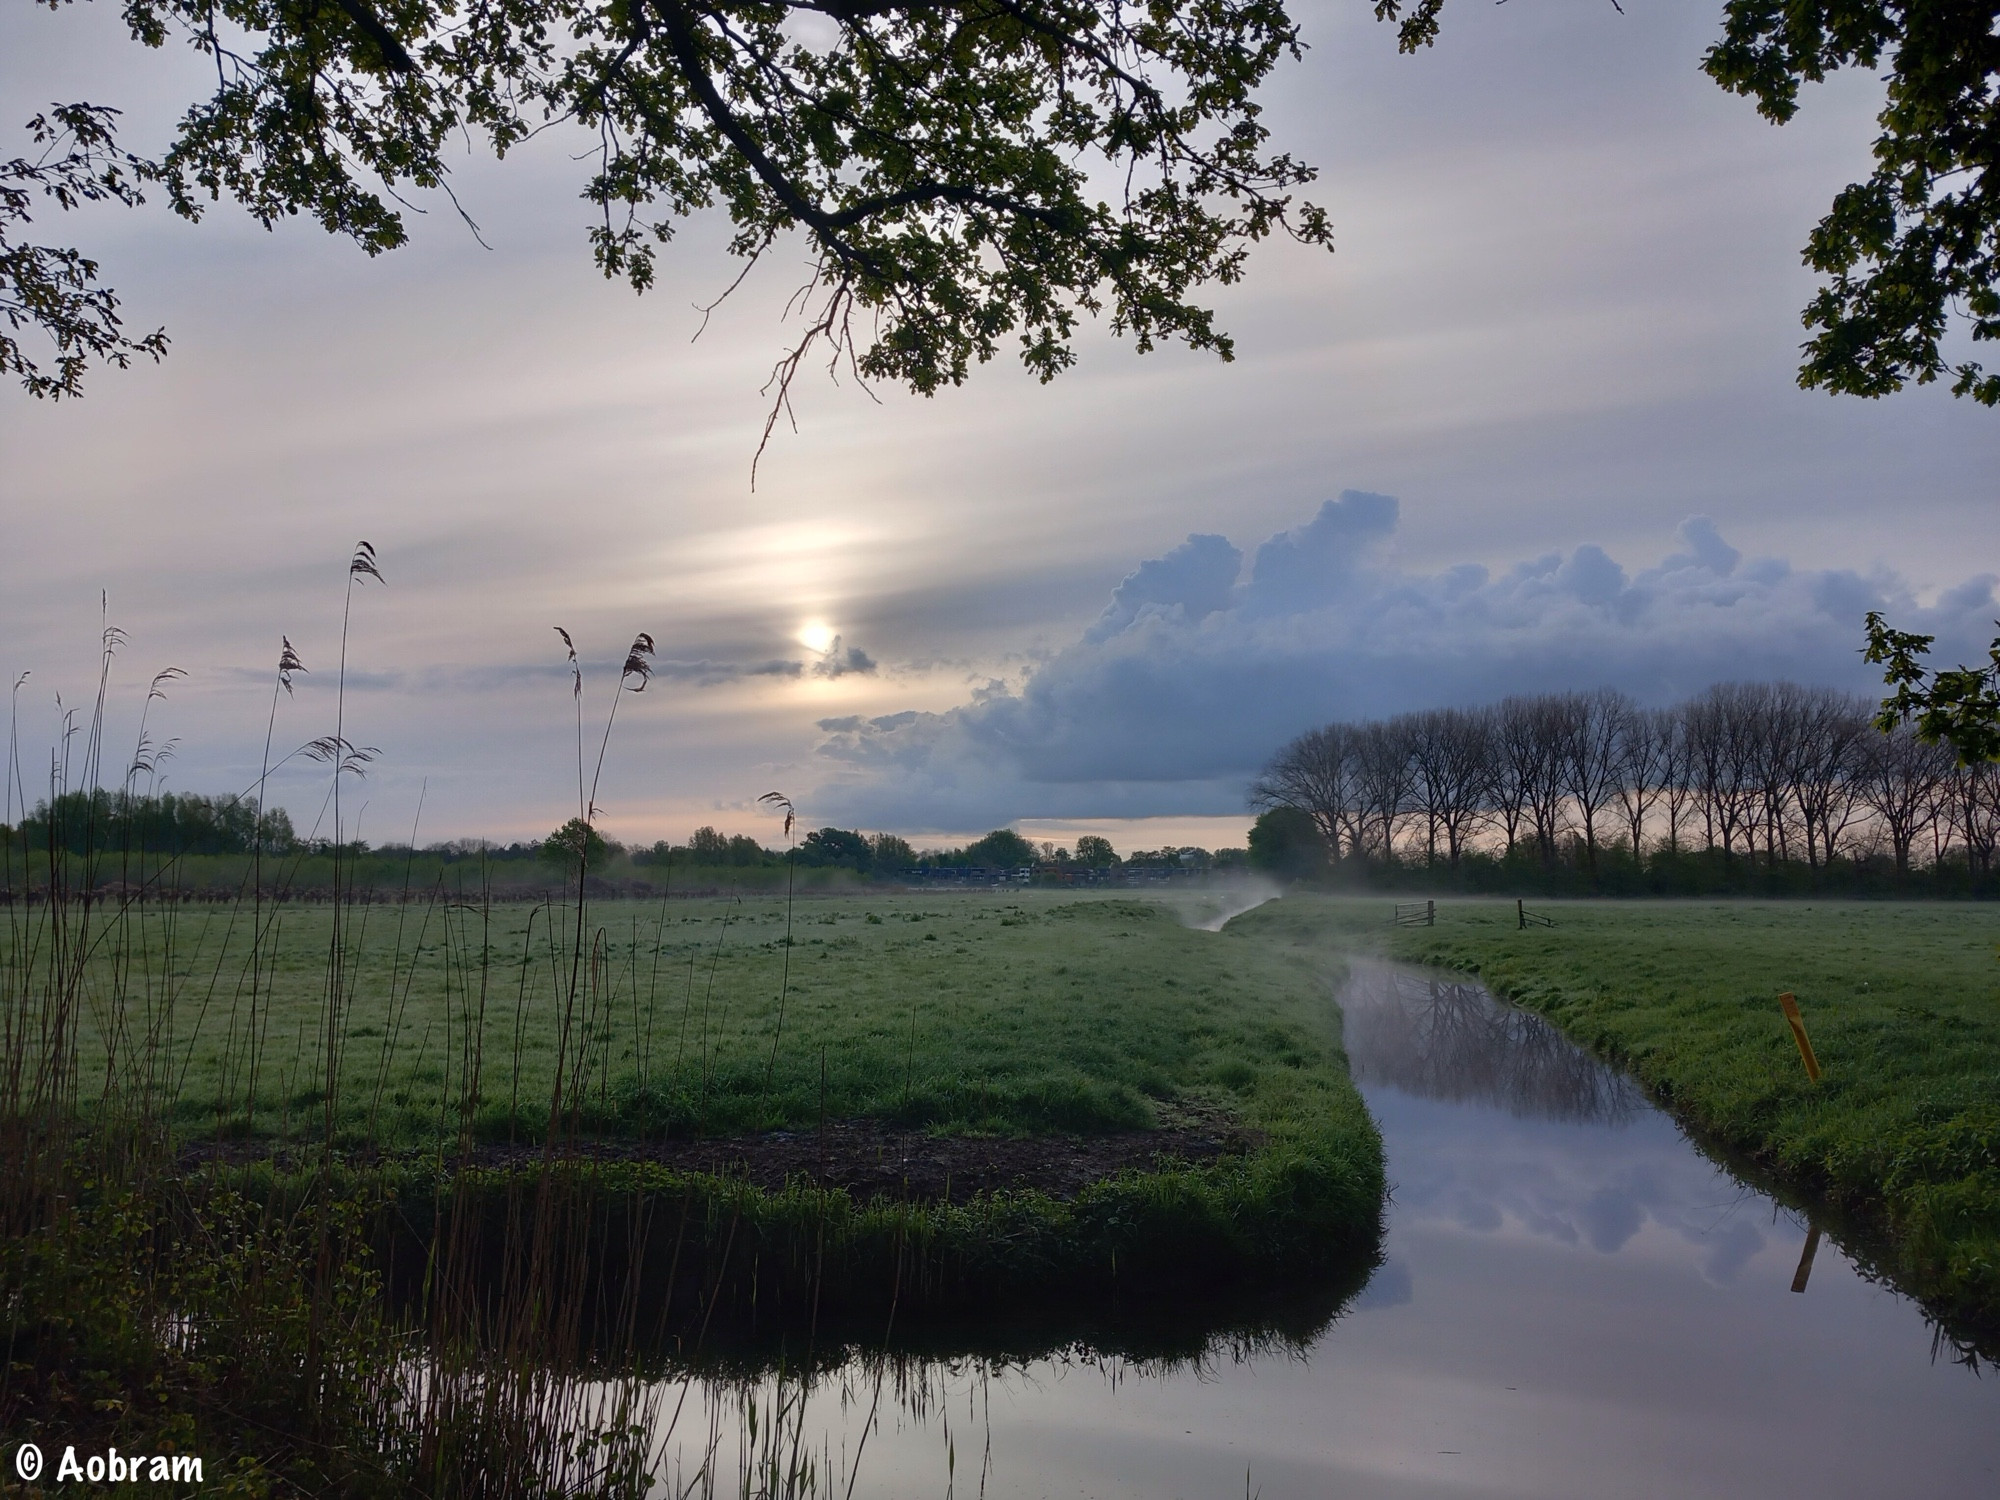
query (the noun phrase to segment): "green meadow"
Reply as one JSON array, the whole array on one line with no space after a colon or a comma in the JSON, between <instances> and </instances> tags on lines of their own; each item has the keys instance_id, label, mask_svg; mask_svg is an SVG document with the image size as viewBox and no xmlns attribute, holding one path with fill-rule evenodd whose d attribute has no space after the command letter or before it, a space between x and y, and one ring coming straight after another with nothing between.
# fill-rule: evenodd
<instances>
[{"instance_id":1,"label":"green meadow","mask_svg":"<svg viewBox=\"0 0 2000 1500\"><path fill-rule=\"evenodd\" d=\"M346 908L337 967L330 907L270 908L255 961L247 908L165 907L94 934L85 980L79 1074L85 1087L147 1071L167 1079L176 1134L286 1137L319 1132L325 1118L326 1048L336 1049L335 1134L348 1146L421 1147L470 1131L477 1139L541 1138L553 1097L592 1134L734 1135L832 1119L869 1118L965 1134L1145 1129L1187 1105L1222 1111L1264 1131L1371 1137L1346 1075L1323 965L1232 934L1193 931L1158 903L1028 893L801 898L788 921L784 899L592 903L578 953L573 909L444 903Z\"/></svg>"},{"instance_id":2,"label":"green meadow","mask_svg":"<svg viewBox=\"0 0 2000 1500\"><path fill-rule=\"evenodd\" d=\"M1366 945L1404 959L1477 972L1496 992L1551 1018L1575 1039L1627 1067L1686 1125L1848 1216L1875 1240L1878 1261L1913 1289L1988 1329L2000 1324L2000 909L1972 903L1729 902L1535 902L1557 925L1520 930L1513 902L1441 901L1435 927L1395 929L1386 902L1294 897L1240 919L1235 927L1296 943ZM1810 1082L1776 998L1794 993L1824 1077Z\"/></svg>"}]
</instances>

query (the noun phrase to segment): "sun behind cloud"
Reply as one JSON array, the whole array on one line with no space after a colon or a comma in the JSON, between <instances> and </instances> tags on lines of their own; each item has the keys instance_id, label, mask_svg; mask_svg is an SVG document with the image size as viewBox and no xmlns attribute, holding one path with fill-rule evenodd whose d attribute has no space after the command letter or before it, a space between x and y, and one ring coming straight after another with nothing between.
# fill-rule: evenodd
<instances>
[{"instance_id":1,"label":"sun behind cloud","mask_svg":"<svg viewBox=\"0 0 2000 1500\"><path fill-rule=\"evenodd\" d=\"M833 648L838 636L833 627L821 620L806 621L797 632L796 639L809 650L823 655Z\"/></svg>"}]
</instances>

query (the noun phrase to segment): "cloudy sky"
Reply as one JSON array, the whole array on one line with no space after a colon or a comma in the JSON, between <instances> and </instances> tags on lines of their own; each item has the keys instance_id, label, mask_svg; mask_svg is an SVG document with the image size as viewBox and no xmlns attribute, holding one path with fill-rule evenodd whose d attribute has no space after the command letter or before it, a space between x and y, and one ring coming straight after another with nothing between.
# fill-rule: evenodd
<instances>
[{"instance_id":1,"label":"cloudy sky","mask_svg":"<svg viewBox=\"0 0 2000 1500\"><path fill-rule=\"evenodd\" d=\"M179 741L172 785L230 791L255 780L281 635L311 669L277 715L281 747L330 729L347 552L366 537L388 581L356 597L349 657L349 730L384 753L370 780L364 837L430 837L538 835L575 807L574 731L559 624L586 658L586 712L601 723L616 662L635 630L658 639L662 675L622 708L599 799L617 834L682 839L700 822L776 838L754 797L781 787L808 819L944 838L1012 822L1037 835L1105 828L1120 845L1240 839L1243 782L1283 737L1325 718L1607 682L1660 702L1729 676L1780 675L1868 688L1855 652L1861 612L1878 604L1970 652L1999 611L2000 416L1929 389L1873 404L1796 391L1797 313L1812 289L1797 252L1834 190L1864 171L1878 86L1856 75L1810 90L1802 119L1776 130L1697 72L1719 6L1543 0L1455 7L1433 53L1403 58L1362 1L1304 0L1308 58L1280 74L1268 115L1280 144L1319 163L1338 253L1267 247L1217 304L1240 345L1235 364L1086 335L1079 369L1046 388L1001 363L935 400L813 381L749 482L791 279L773 265L693 335L732 273L718 223L688 225L645 299L599 279L588 261L580 167L555 136L499 166L468 154L456 184L489 249L444 209L417 220L413 246L375 262L303 223L266 234L227 206L192 228L159 209L77 216L72 227L143 327L166 324L174 349L164 366L97 376L85 400L56 406L0 391L0 670L19 676L20 739L33 784L66 705L91 696L101 601L130 638L113 672L114 747L125 745L154 670L186 669L152 724ZM55 98L122 102L143 145L201 85L192 62L133 48L102 3L0 18L0 86L10 125ZM308 824L320 806L314 781L287 773L276 793Z\"/></svg>"}]
</instances>

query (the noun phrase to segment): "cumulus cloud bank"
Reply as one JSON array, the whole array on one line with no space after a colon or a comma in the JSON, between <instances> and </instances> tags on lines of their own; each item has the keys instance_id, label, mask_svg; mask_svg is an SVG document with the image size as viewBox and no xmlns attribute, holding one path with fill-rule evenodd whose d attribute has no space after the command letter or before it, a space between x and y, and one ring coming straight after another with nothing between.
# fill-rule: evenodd
<instances>
[{"instance_id":1,"label":"cumulus cloud bank","mask_svg":"<svg viewBox=\"0 0 2000 1500\"><path fill-rule=\"evenodd\" d=\"M1906 582L1884 570L1797 570L1780 558L1744 558L1704 516L1682 522L1670 556L1634 572L1591 543L1521 562L1499 574L1472 563L1429 574L1401 571L1387 556L1400 508L1393 497L1349 489L1300 526L1265 539L1248 555L1223 536L1199 534L1127 575L1098 619L1015 690L986 691L953 710L825 720L819 753L828 775L814 803L856 825L958 830L1021 819L1216 814L1241 811L1245 781L1280 743L1316 723L1443 705L1485 703L1514 692L1614 686L1652 704L1675 700L1723 679L1782 678L1868 691L1876 684L1858 654L1864 612L1880 607L1902 628L1938 634L1941 657L1971 657L1988 637L1997 612L1994 575L1975 576L1922 607Z\"/></svg>"}]
</instances>

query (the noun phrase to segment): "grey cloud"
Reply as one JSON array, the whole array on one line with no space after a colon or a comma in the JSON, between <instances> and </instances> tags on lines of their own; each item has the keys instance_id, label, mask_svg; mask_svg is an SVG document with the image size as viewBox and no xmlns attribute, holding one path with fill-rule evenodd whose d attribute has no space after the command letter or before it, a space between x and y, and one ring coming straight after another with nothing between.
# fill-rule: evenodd
<instances>
[{"instance_id":1,"label":"grey cloud","mask_svg":"<svg viewBox=\"0 0 2000 1500\"><path fill-rule=\"evenodd\" d=\"M1362 564L1396 529L1400 505L1393 497L1348 489L1336 500L1326 502L1308 524L1269 538L1256 550L1247 604L1259 613L1284 614L1340 598L1356 578Z\"/></svg>"},{"instance_id":2,"label":"grey cloud","mask_svg":"<svg viewBox=\"0 0 2000 1500\"><path fill-rule=\"evenodd\" d=\"M414 673L361 671L350 665L346 677L347 689L485 694L533 684L569 683L572 669L566 659L535 662L499 662L475 666L453 665L426 668ZM691 659L660 659L654 663L651 675L665 681L688 682L703 688L759 677L800 678L807 671L804 662L784 659L738 662L703 657ZM616 676L621 663L614 659L583 661L582 666L586 685ZM316 674L308 672L294 681L300 691L331 689L336 681L331 670ZM229 668L227 674L238 680L270 683L270 669Z\"/></svg>"},{"instance_id":3,"label":"grey cloud","mask_svg":"<svg viewBox=\"0 0 2000 1500\"><path fill-rule=\"evenodd\" d=\"M341 685L349 692L368 692L387 693L405 690L411 683L411 674L393 670L364 670L350 663L342 680L337 672L337 662L318 673L305 672L294 679L296 689L329 690ZM243 675L268 685L274 678L273 670L267 669L263 672L247 671Z\"/></svg>"},{"instance_id":4,"label":"grey cloud","mask_svg":"<svg viewBox=\"0 0 2000 1500\"><path fill-rule=\"evenodd\" d=\"M811 668L812 675L819 678L835 679L852 674L872 675L877 671L878 663L859 647L843 648L840 636L835 636L831 646Z\"/></svg>"},{"instance_id":5,"label":"grey cloud","mask_svg":"<svg viewBox=\"0 0 2000 1500\"><path fill-rule=\"evenodd\" d=\"M526 683L569 681L571 668L565 660L535 663L505 663L474 667L451 667L432 669L423 674L419 684L427 690L445 689L472 692L487 692ZM691 683L699 687L715 686L757 677L800 678L805 670L804 662L775 658L758 662L735 662L704 657L689 659L664 658L654 661L651 675L664 681ZM615 676L621 664L616 660L588 661L582 665L586 684Z\"/></svg>"},{"instance_id":6,"label":"grey cloud","mask_svg":"<svg viewBox=\"0 0 2000 1500\"><path fill-rule=\"evenodd\" d=\"M1176 612L1185 622L1197 622L1229 606L1242 563L1242 554L1221 535L1193 535L1163 558L1144 562L1120 584L1104 614L1084 633L1086 642L1103 641L1130 627L1144 612Z\"/></svg>"},{"instance_id":7,"label":"grey cloud","mask_svg":"<svg viewBox=\"0 0 2000 1500\"><path fill-rule=\"evenodd\" d=\"M1583 601L1611 606L1627 595L1628 584L1625 571L1600 548L1591 543L1577 548L1557 570L1557 578L1571 593Z\"/></svg>"},{"instance_id":8,"label":"grey cloud","mask_svg":"<svg viewBox=\"0 0 2000 1500\"><path fill-rule=\"evenodd\" d=\"M366 671L350 666L344 684L349 691L390 691L404 689L414 683L422 689L440 684L445 678L433 671L411 674L395 671ZM211 669L209 676L234 683L269 688L275 679L275 663L260 667L230 665ZM337 662L335 666L317 674L308 668L300 669L294 679L294 692L333 689L338 685Z\"/></svg>"},{"instance_id":9,"label":"grey cloud","mask_svg":"<svg viewBox=\"0 0 2000 1500\"><path fill-rule=\"evenodd\" d=\"M668 660L655 664L654 675L671 680L692 681L698 686L714 686L754 677L799 678L805 669L803 663L793 660L775 659L754 663L731 663L702 659L690 661Z\"/></svg>"},{"instance_id":10,"label":"grey cloud","mask_svg":"<svg viewBox=\"0 0 2000 1500\"><path fill-rule=\"evenodd\" d=\"M975 827L1030 816L1130 816L1239 812L1244 782L1279 743L1317 722L1445 704L1489 702L1511 692L1611 684L1658 704L1730 678L1770 676L1869 690L1873 681L1858 654L1862 613L1882 607L1903 626L1939 635L1941 655L1975 655L1996 610L1993 576L1972 577L1923 608L1901 580L1884 572L1796 569L1780 558L1745 559L1706 516L1681 523L1671 552L1655 566L1630 569L1594 543L1534 558L1494 574L1473 563L1427 573L1402 571L1384 558L1399 517L1394 498L1350 489L1307 522L1263 541L1240 583L1241 551L1220 536L1199 535L1131 572L1094 625L1032 670L1020 688L985 695L950 710L826 722L818 754L828 773L819 804L901 827Z\"/></svg>"},{"instance_id":11,"label":"grey cloud","mask_svg":"<svg viewBox=\"0 0 2000 1500\"><path fill-rule=\"evenodd\" d=\"M1677 555L1663 564L1663 568L1688 567L1702 567L1723 577L1733 572L1741 557L1740 552L1724 542L1714 522L1706 516L1691 518L1682 525L1679 532L1680 539L1689 549L1689 553Z\"/></svg>"},{"instance_id":12,"label":"grey cloud","mask_svg":"<svg viewBox=\"0 0 2000 1500\"><path fill-rule=\"evenodd\" d=\"M916 665L961 664L969 670L1000 652L1030 646L1052 629L1066 639L1077 623L1089 619L1118 575L1117 563L1092 553L1078 558L1037 558L1025 570L1018 557L980 547L955 556L951 570L926 569L920 577L884 579L882 594L856 599L841 611L847 633L875 641L899 661Z\"/></svg>"}]
</instances>

